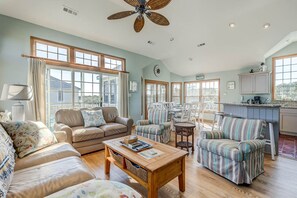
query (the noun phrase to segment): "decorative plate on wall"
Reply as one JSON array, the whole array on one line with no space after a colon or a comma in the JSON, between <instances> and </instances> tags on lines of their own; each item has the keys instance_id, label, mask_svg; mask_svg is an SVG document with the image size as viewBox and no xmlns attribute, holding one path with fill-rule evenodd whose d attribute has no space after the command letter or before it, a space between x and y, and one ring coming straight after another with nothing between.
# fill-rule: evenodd
<instances>
[{"instance_id":1,"label":"decorative plate on wall","mask_svg":"<svg viewBox=\"0 0 297 198\"><path fill-rule=\"evenodd\" d=\"M154 68L154 73L156 77L160 77L159 76L161 72L161 71L158 65L155 65Z\"/></svg>"}]
</instances>

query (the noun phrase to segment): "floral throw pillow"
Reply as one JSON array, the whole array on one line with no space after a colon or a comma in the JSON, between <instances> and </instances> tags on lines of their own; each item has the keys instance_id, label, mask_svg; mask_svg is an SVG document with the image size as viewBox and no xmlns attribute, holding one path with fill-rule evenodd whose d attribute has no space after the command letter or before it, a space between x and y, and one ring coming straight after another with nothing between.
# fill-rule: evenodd
<instances>
[{"instance_id":1,"label":"floral throw pillow","mask_svg":"<svg viewBox=\"0 0 297 198\"><path fill-rule=\"evenodd\" d=\"M51 145L57 143L57 141L54 135L42 122L26 121L22 121L20 122L3 122L1 123L2 125L10 136L12 138L14 146L19 157L21 158L27 155L43 148Z\"/></svg>"},{"instance_id":2,"label":"floral throw pillow","mask_svg":"<svg viewBox=\"0 0 297 198\"><path fill-rule=\"evenodd\" d=\"M102 110L101 109L99 110L81 110L82 115L84 120L84 127L98 127L102 125L105 125L106 123L103 116Z\"/></svg>"}]
</instances>

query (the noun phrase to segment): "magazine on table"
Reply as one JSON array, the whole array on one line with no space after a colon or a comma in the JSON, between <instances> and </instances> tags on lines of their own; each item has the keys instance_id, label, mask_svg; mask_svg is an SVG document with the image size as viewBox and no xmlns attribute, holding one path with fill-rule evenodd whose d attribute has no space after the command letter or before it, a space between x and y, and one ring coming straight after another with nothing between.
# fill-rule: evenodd
<instances>
[{"instance_id":1,"label":"magazine on table","mask_svg":"<svg viewBox=\"0 0 297 198\"><path fill-rule=\"evenodd\" d=\"M153 149L149 149L138 153L138 154L147 159L151 159L161 155L163 154L163 152L157 149L151 148Z\"/></svg>"},{"instance_id":2,"label":"magazine on table","mask_svg":"<svg viewBox=\"0 0 297 198\"><path fill-rule=\"evenodd\" d=\"M149 144L143 141L139 140L136 141L136 142L129 144L125 144L122 140L121 143L122 145L127 148L133 151L137 152L141 151L145 149L147 149L153 147Z\"/></svg>"}]
</instances>

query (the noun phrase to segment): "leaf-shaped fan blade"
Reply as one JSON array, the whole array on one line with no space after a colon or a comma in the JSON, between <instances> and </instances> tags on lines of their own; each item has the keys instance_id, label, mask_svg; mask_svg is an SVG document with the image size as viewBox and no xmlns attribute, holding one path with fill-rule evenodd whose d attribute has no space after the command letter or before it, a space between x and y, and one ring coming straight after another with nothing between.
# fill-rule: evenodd
<instances>
[{"instance_id":1,"label":"leaf-shaped fan blade","mask_svg":"<svg viewBox=\"0 0 297 198\"><path fill-rule=\"evenodd\" d=\"M160 14L155 12L151 12L146 14L149 19L153 22L159 25L166 26L168 26L170 23L167 18Z\"/></svg>"},{"instance_id":2,"label":"leaf-shaped fan blade","mask_svg":"<svg viewBox=\"0 0 297 198\"><path fill-rule=\"evenodd\" d=\"M124 11L122 12L116 13L108 17L109 20L119 19L127 17L136 13L133 11Z\"/></svg>"},{"instance_id":3,"label":"leaf-shaped fan blade","mask_svg":"<svg viewBox=\"0 0 297 198\"><path fill-rule=\"evenodd\" d=\"M171 1L172 0L149 0L146 5L148 8L149 6L151 10L157 10L163 8L168 5Z\"/></svg>"},{"instance_id":4,"label":"leaf-shaped fan blade","mask_svg":"<svg viewBox=\"0 0 297 198\"><path fill-rule=\"evenodd\" d=\"M135 32L140 32L144 26L144 22L145 23L143 15L139 15L136 19L134 23L134 28Z\"/></svg>"},{"instance_id":5,"label":"leaf-shaped fan blade","mask_svg":"<svg viewBox=\"0 0 297 198\"><path fill-rule=\"evenodd\" d=\"M140 6L139 1L137 0L124 0L125 2L134 7Z\"/></svg>"}]
</instances>

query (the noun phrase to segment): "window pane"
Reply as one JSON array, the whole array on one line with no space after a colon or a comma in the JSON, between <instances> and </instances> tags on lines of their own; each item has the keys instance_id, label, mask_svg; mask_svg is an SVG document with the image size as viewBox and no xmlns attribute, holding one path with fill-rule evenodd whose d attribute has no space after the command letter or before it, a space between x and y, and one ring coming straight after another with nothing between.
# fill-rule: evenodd
<instances>
[{"instance_id":1,"label":"window pane","mask_svg":"<svg viewBox=\"0 0 297 198\"><path fill-rule=\"evenodd\" d=\"M57 47L48 45L48 51L54 53L58 53L58 48Z\"/></svg>"},{"instance_id":2,"label":"window pane","mask_svg":"<svg viewBox=\"0 0 297 198\"><path fill-rule=\"evenodd\" d=\"M283 79L283 77L282 73L277 73L276 76L277 81L278 80Z\"/></svg>"},{"instance_id":3,"label":"window pane","mask_svg":"<svg viewBox=\"0 0 297 198\"><path fill-rule=\"evenodd\" d=\"M92 66L98 67L98 62L96 61L92 61Z\"/></svg>"},{"instance_id":4,"label":"window pane","mask_svg":"<svg viewBox=\"0 0 297 198\"><path fill-rule=\"evenodd\" d=\"M79 58L78 59L77 57L75 62L78 64L83 64L83 59Z\"/></svg>"},{"instance_id":5,"label":"window pane","mask_svg":"<svg viewBox=\"0 0 297 198\"><path fill-rule=\"evenodd\" d=\"M91 59L91 55L89 54L84 53L84 59L89 59L90 60Z\"/></svg>"},{"instance_id":6,"label":"window pane","mask_svg":"<svg viewBox=\"0 0 297 198\"><path fill-rule=\"evenodd\" d=\"M296 65L292 65L292 71L297 71L297 63Z\"/></svg>"},{"instance_id":7,"label":"window pane","mask_svg":"<svg viewBox=\"0 0 297 198\"><path fill-rule=\"evenodd\" d=\"M100 82L100 75L98 74L93 74L93 82L98 83Z\"/></svg>"},{"instance_id":8,"label":"window pane","mask_svg":"<svg viewBox=\"0 0 297 198\"><path fill-rule=\"evenodd\" d=\"M292 78L297 78L297 72L292 72Z\"/></svg>"},{"instance_id":9,"label":"window pane","mask_svg":"<svg viewBox=\"0 0 297 198\"><path fill-rule=\"evenodd\" d=\"M83 91L86 92L92 92L93 90L93 88L92 83L83 83Z\"/></svg>"},{"instance_id":10,"label":"window pane","mask_svg":"<svg viewBox=\"0 0 297 198\"><path fill-rule=\"evenodd\" d=\"M63 55L67 55L67 49L63 48L58 48L58 53Z\"/></svg>"},{"instance_id":11,"label":"window pane","mask_svg":"<svg viewBox=\"0 0 297 198\"><path fill-rule=\"evenodd\" d=\"M40 50L47 51L47 45L39 43L36 43L36 49Z\"/></svg>"},{"instance_id":12,"label":"window pane","mask_svg":"<svg viewBox=\"0 0 297 198\"><path fill-rule=\"evenodd\" d=\"M86 65L91 65L91 61L86 59L84 61L85 66Z\"/></svg>"},{"instance_id":13,"label":"window pane","mask_svg":"<svg viewBox=\"0 0 297 198\"><path fill-rule=\"evenodd\" d=\"M62 72L62 79L65 81L71 81L72 77L71 76L72 72L70 71L65 70L63 71Z\"/></svg>"},{"instance_id":14,"label":"window pane","mask_svg":"<svg viewBox=\"0 0 297 198\"><path fill-rule=\"evenodd\" d=\"M283 68L281 67L276 67L275 70L276 74L277 73L283 72Z\"/></svg>"},{"instance_id":15,"label":"window pane","mask_svg":"<svg viewBox=\"0 0 297 198\"><path fill-rule=\"evenodd\" d=\"M100 90L100 85L98 84L93 84L93 92L99 92Z\"/></svg>"},{"instance_id":16,"label":"window pane","mask_svg":"<svg viewBox=\"0 0 297 198\"><path fill-rule=\"evenodd\" d=\"M291 61L293 62L290 64L297 64L297 57L293 57Z\"/></svg>"},{"instance_id":17,"label":"window pane","mask_svg":"<svg viewBox=\"0 0 297 198\"><path fill-rule=\"evenodd\" d=\"M78 58L82 58L83 60L83 53L79 52L76 51L75 53L75 57Z\"/></svg>"},{"instance_id":18,"label":"window pane","mask_svg":"<svg viewBox=\"0 0 297 198\"><path fill-rule=\"evenodd\" d=\"M290 79L291 75L290 74L292 73L284 73L284 74L283 78L286 79Z\"/></svg>"},{"instance_id":19,"label":"window pane","mask_svg":"<svg viewBox=\"0 0 297 198\"><path fill-rule=\"evenodd\" d=\"M51 69L50 72L50 76L52 76L53 77L61 80L62 78L62 74L61 70Z\"/></svg>"},{"instance_id":20,"label":"window pane","mask_svg":"<svg viewBox=\"0 0 297 198\"><path fill-rule=\"evenodd\" d=\"M283 72L290 72L291 70L291 66L289 65L287 66L283 66Z\"/></svg>"},{"instance_id":21,"label":"window pane","mask_svg":"<svg viewBox=\"0 0 297 198\"><path fill-rule=\"evenodd\" d=\"M63 55L58 55L58 60L61 61L67 62L67 56Z\"/></svg>"},{"instance_id":22,"label":"window pane","mask_svg":"<svg viewBox=\"0 0 297 198\"><path fill-rule=\"evenodd\" d=\"M98 61L98 56L92 55L92 58L90 58L94 61Z\"/></svg>"},{"instance_id":23,"label":"window pane","mask_svg":"<svg viewBox=\"0 0 297 198\"><path fill-rule=\"evenodd\" d=\"M75 81L81 81L81 72L75 72Z\"/></svg>"},{"instance_id":24,"label":"window pane","mask_svg":"<svg viewBox=\"0 0 297 198\"><path fill-rule=\"evenodd\" d=\"M291 60L290 62L291 59L290 58L286 58L285 60L284 58L284 62L283 65L290 65Z\"/></svg>"},{"instance_id":25,"label":"window pane","mask_svg":"<svg viewBox=\"0 0 297 198\"><path fill-rule=\"evenodd\" d=\"M282 66L283 64L283 60L281 59L279 59L275 61L275 66Z\"/></svg>"},{"instance_id":26,"label":"window pane","mask_svg":"<svg viewBox=\"0 0 297 198\"><path fill-rule=\"evenodd\" d=\"M37 49L36 54L36 56L39 57L43 58L47 58L47 53L43 51L38 51Z\"/></svg>"},{"instance_id":27,"label":"window pane","mask_svg":"<svg viewBox=\"0 0 297 198\"><path fill-rule=\"evenodd\" d=\"M57 54L52 53L48 53L48 58L50 59L57 60Z\"/></svg>"},{"instance_id":28,"label":"window pane","mask_svg":"<svg viewBox=\"0 0 297 198\"><path fill-rule=\"evenodd\" d=\"M92 74L90 73L84 73L84 81L87 82L92 82Z\"/></svg>"}]
</instances>

